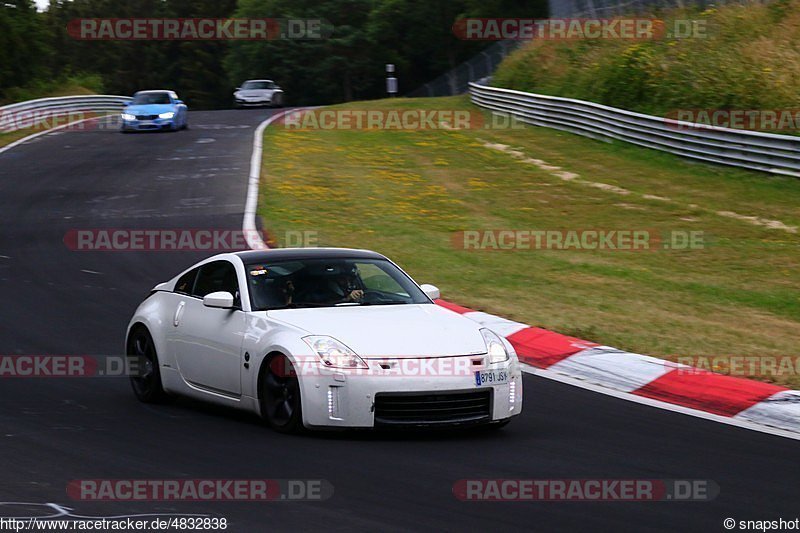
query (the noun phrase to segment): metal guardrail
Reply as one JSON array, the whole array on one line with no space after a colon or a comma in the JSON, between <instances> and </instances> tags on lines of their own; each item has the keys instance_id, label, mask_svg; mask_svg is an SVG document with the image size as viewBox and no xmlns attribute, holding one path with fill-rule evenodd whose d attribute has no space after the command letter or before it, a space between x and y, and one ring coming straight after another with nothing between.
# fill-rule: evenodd
<instances>
[{"instance_id":1,"label":"metal guardrail","mask_svg":"<svg viewBox=\"0 0 800 533\"><path fill-rule=\"evenodd\" d=\"M74 118L81 113L92 112L118 112L122 110L124 103L132 99L126 96L102 95L87 95L85 96L73 96L45 98L16 103L0 107L0 132L5 133L36 126L47 121L54 121L58 117L69 119L72 114ZM59 121L59 125L65 123Z\"/></svg>"},{"instance_id":2,"label":"metal guardrail","mask_svg":"<svg viewBox=\"0 0 800 533\"><path fill-rule=\"evenodd\" d=\"M791 176L800 177L800 137L709 126L637 113L581 100L542 95L470 83L470 93L473 103L484 108L513 115L520 121L532 125L553 128L601 140L618 140L702 161Z\"/></svg>"}]
</instances>

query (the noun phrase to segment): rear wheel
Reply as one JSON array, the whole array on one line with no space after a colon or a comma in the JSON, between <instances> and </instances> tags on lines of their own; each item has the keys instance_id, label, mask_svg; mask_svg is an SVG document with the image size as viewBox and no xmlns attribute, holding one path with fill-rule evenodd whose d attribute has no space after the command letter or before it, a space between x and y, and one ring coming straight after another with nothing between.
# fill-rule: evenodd
<instances>
[{"instance_id":1,"label":"rear wheel","mask_svg":"<svg viewBox=\"0 0 800 533\"><path fill-rule=\"evenodd\" d=\"M145 403L165 403L172 399L163 389L157 353L152 338L147 329L139 326L131 335L128 342L127 354L131 364L132 374L130 379L134 393L139 400Z\"/></svg>"},{"instance_id":2,"label":"rear wheel","mask_svg":"<svg viewBox=\"0 0 800 533\"><path fill-rule=\"evenodd\" d=\"M290 360L282 354L277 354L269 357L265 362L266 368L262 379L260 399L262 417L272 429L282 433L296 433L303 430L300 386L296 371Z\"/></svg>"}]
</instances>

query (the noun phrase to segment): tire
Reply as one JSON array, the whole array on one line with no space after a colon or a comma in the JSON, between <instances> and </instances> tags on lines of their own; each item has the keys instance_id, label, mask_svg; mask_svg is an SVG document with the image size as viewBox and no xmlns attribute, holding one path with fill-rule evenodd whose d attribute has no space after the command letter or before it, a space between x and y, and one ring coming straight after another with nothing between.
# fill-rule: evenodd
<instances>
[{"instance_id":1,"label":"tire","mask_svg":"<svg viewBox=\"0 0 800 533\"><path fill-rule=\"evenodd\" d=\"M132 332L128 341L127 356L138 360L131 361L133 369L137 375L130 377L131 385L135 395L141 402L152 404L162 404L174 399L163 390L157 353L151 335L145 327L138 327Z\"/></svg>"},{"instance_id":2,"label":"tire","mask_svg":"<svg viewBox=\"0 0 800 533\"><path fill-rule=\"evenodd\" d=\"M283 93L278 93L273 99L271 103L271 107L278 108L283 107Z\"/></svg>"},{"instance_id":3,"label":"tire","mask_svg":"<svg viewBox=\"0 0 800 533\"><path fill-rule=\"evenodd\" d=\"M290 360L284 354L277 354L267 358L263 364L265 365L263 377L260 381L260 404L262 417L269 427L280 433L300 433L305 429L302 420L302 406L299 382L295 369Z\"/></svg>"}]
</instances>

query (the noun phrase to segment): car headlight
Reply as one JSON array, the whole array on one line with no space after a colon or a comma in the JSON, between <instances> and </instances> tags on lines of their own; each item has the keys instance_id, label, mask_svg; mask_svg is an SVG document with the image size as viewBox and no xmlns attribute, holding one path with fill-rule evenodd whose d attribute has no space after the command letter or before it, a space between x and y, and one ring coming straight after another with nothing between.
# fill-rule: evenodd
<instances>
[{"instance_id":1,"label":"car headlight","mask_svg":"<svg viewBox=\"0 0 800 533\"><path fill-rule=\"evenodd\" d=\"M135 120L135 115L127 113L123 113L122 112L121 117L123 120L130 121Z\"/></svg>"},{"instance_id":2,"label":"car headlight","mask_svg":"<svg viewBox=\"0 0 800 533\"><path fill-rule=\"evenodd\" d=\"M342 343L334 338L327 336L309 336L302 338L306 343L320 358L326 366L338 368L367 368L366 363L354 352Z\"/></svg>"},{"instance_id":3,"label":"car headlight","mask_svg":"<svg viewBox=\"0 0 800 533\"><path fill-rule=\"evenodd\" d=\"M490 330L483 328L480 331L486 344L490 364L495 363L500 363L509 360L509 355L504 344L498 335Z\"/></svg>"},{"instance_id":4,"label":"car headlight","mask_svg":"<svg viewBox=\"0 0 800 533\"><path fill-rule=\"evenodd\" d=\"M165 112L167 113L162 113L157 116L162 119L170 119L174 117L175 113L173 112Z\"/></svg>"}]
</instances>

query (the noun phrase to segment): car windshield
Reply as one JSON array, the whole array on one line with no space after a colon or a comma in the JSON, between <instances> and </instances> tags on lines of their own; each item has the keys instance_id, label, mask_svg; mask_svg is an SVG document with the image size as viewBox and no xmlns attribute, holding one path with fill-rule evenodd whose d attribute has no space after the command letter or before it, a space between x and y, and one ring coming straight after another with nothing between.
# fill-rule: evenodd
<instances>
[{"instance_id":1,"label":"car windshield","mask_svg":"<svg viewBox=\"0 0 800 533\"><path fill-rule=\"evenodd\" d=\"M251 263L246 266L252 308L257 311L298 308L406 304L423 304L431 302L413 281L389 261L377 259L307 259L265 263Z\"/></svg>"},{"instance_id":2,"label":"car windshield","mask_svg":"<svg viewBox=\"0 0 800 533\"><path fill-rule=\"evenodd\" d=\"M133 105L164 104L169 104L171 103L169 95L166 93L139 93L134 95L132 102Z\"/></svg>"},{"instance_id":3,"label":"car windshield","mask_svg":"<svg viewBox=\"0 0 800 533\"><path fill-rule=\"evenodd\" d=\"M275 87L275 83L268 81L248 81L243 84L241 88L245 90L271 89Z\"/></svg>"}]
</instances>

